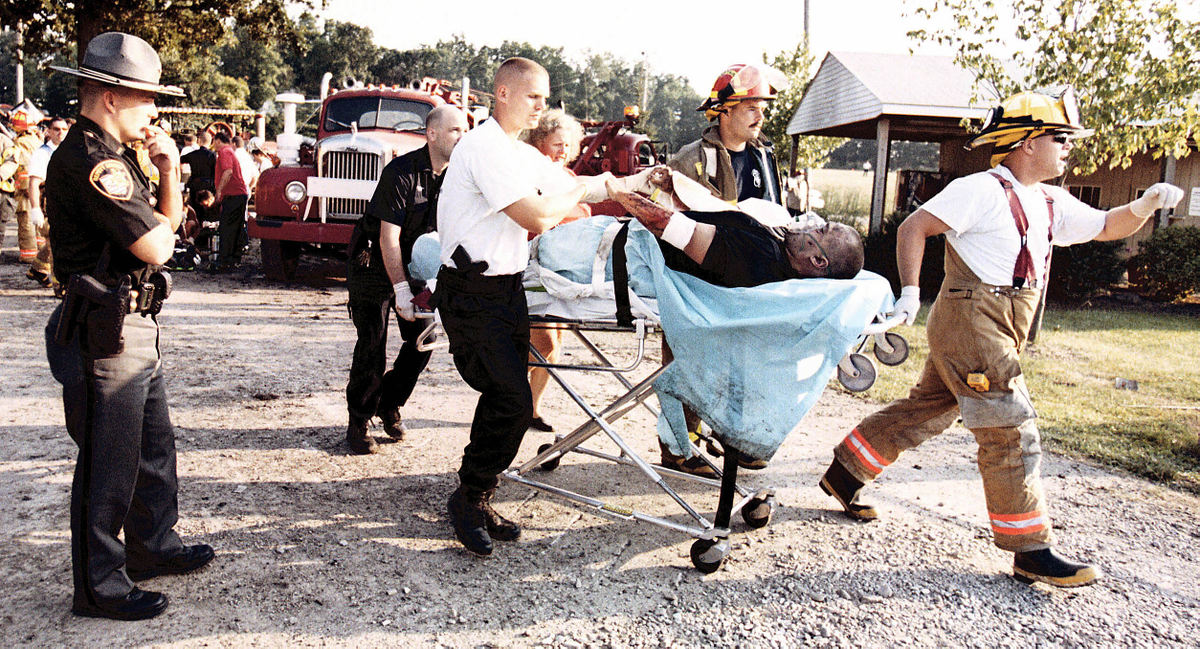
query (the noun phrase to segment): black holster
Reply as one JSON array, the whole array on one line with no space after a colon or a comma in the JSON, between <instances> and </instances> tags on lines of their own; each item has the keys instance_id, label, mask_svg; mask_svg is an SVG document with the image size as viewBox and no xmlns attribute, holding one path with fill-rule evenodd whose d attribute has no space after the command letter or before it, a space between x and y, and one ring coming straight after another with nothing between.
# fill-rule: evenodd
<instances>
[{"instance_id":1,"label":"black holster","mask_svg":"<svg viewBox=\"0 0 1200 649\"><path fill-rule=\"evenodd\" d=\"M131 282L129 276L122 276L120 283L115 287L107 287L90 275L81 273L71 276L65 294L63 308L55 334L56 344L66 347L78 332L82 350L91 356L100 357L112 356L122 353L124 345L122 333L125 316L129 313Z\"/></svg>"}]
</instances>

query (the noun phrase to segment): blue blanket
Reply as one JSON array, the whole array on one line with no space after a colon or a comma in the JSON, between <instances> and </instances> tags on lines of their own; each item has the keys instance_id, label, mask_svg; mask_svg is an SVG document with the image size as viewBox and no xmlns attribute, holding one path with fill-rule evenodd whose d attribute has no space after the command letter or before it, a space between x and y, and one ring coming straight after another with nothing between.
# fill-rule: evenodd
<instances>
[{"instance_id":1,"label":"blue blanket","mask_svg":"<svg viewBox=\"0 0 1200 649\"><path fill-rule=\"evenodd\" d=\"M802 279L778 282L751 288L722 288L666 267L657 242L649 232L634 222L627 247L631 278L647 272L653 277L663 331L676 358L655 383L663 411L658 423L660 437L679 456L688 443L681 402L691 406L722 440L753 458L769 459L819 398L840 360L878 313L889 310L893 300L889 283L879 275L865 271L853 280Z\"/></svg>"},{"instance_id":2,"label":"blue blanket","mask_svg":"<svg viewBox=\"0 0 1200 649\"><path fill-rule=\"evenodd\" d=\"M688 445L682 402L692 407L723 441L754 458L769 459L817 401L838 364L876 314L890 310L893 298L887 280L866 270L853 280L802 279L778 282L751 288L723 288L666 267L657 239L639 224L632 222L626 247L631 288L639 295L657 297L662 329L676 358L655 383L663 411L658 424L660 438L679 456ZM588 282L596 248L580 242L597 240L611 217L596 217L560 226L542 236L539 258L579 282ZM429 246L433 259L417 276L429 277L436 273L436 252ZM423 242L419 241L413 255L416 267Z\"/></svg>"}]
</instances>

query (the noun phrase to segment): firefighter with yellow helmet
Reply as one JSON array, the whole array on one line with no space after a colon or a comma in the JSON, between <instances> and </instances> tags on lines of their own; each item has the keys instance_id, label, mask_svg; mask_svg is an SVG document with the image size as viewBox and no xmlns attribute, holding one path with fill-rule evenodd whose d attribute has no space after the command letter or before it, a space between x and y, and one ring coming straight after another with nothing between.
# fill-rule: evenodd
<instances>
[{"instance_id":1,"label":"firefighter with yellow helmet","mask_svg":"<svg viewBox=\"0 0 1200 649\"><path fill-rule=\"evenodd\" d=\"M995 545L1014 553L1014 577L1027 583L1038 581L1061 587L1082 586L1100 578L1100 568L1066 559L1054 551L1050 517L1040 479L1041 448L1035 410L1018 362L1048 275L1051 246L1125 238L1138 230L1155 210L1175 206L1184 193L1170 184L1158 183L1130 203L1104 211L1087 206L1060 187L1042 183L1065 173L1074 139L1093 133L1082 127L1070 91L1059 97L1024 91L1008 98L990 113L981 132L967 147L991 145L993 169L956 179L903 222L898 231L897 255L902 291L895 308L911 325L919 308L919 274L927 237L946 234L945 278L927 319L929 354L922 376L907 396L864 418L835 449L835 459L819 485L839 502L849 517L867 522L879 516L874 508L857 500L861 489L897 460L899 454L942 432L960 416L979 444L978 461Z\"/></svg>"},{"instance_id":2,"label":"firefighter with yellow helmet","mask_svg":"<svg viewBox=\"0 0 1200 649\"><path fill-rule=\"evenodd\" d=\"M781 179L770 140L761 135L767 107L788 84L786 77L778 71L765 65L733 64L717 77L709 96L697 110L702 111L713 125L704 130L699 139L684 146L666 163L669 167L699 183L717 197L734 204L750 197L784 205ZM660 441L662 466L710 478L716 474L712 468L688 449L679 449L673 436L665 435ZM699 418L685 406L685 415L694 441L700 425ZM766 461L745 458L742 467L753 469L765 469ZM673 357L664 340L663 347L664 362L669 362Z\"/></svg>"}]
</instances>

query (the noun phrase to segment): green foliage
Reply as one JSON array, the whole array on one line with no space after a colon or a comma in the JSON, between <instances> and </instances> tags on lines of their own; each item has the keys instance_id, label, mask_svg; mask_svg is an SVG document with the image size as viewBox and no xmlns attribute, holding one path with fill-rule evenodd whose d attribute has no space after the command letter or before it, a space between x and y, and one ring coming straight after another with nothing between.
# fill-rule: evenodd
<instances>
[{"instance_id":1,"label":"green foliage","mask_svg":"<svg viewBox=\"0 0 1200 649\"><path fill-rule=\"evenodd\" d=\"M896 252L898 227L909 214L896 213L883 220L881 232L866 237L864 268L881 275L889 280L895 294L899 294L901 288L896 261ZM920 272L920 291L922 296L931 297L938 293L944 274L943 262L945 242L944 235L926 239L925 251Z\"/></svg>"},{"instance_id":2,"label":"green foliage","mask_svg":"<svg viewBox=\"0 0 1200 649\"><path fill-rule=\"evenodd\" d=\"M1195 395L1200 393L1200 366L1189 353L1164 353L1164 350L1193 350L1200 346L1200 329L1195 326L1195 316L1146 313L1140 310L1047 308L1038 342L1027 349L1020 360L1038 412L1045 450L1089 458L1179 488L1200 494L1200 413L1195 410ZM928 313L928 300L915 326L894 329L910 342L910 360L896 368L883 368L875 385L861 397L883 403L904 396L918 379L928 353L924 323ZM1113 381L1118 377L1138 380L1139 391L1116 390Z\"/></svg>"},{"instance_id":3,"label":"green foliage","mask_svg":"<svg viewBox=\"0 0 1200 649\"><path fill-rule=\"evenodd\" d=\"M788 88L780 92L767 114L762 133L774 143L776 155L784 166L788 163L792 145L792 138L786 134L786 128L797 108L803 95L815 72L814 60L805 41L801 41L794 49L782 51L771 57L763 53L763 61L786 75L790 83ZM821 167L830 153L845 142L846 138L814 137L800 137L796 149L797 169Z\"/></svg>"},{"instance_id":4,"label":"green foliage","mask_svg":"<svg viewBox=\"0 0 1200 649\"><path fill-rule=\"evenodd\" d=\"M1129 167L1135 154L1143 151L1180 157L1186 155L1189 135L1200 131L1200 22L1183 18L1174 0L1011 0L1007 2L968 0L909 0L918 5L914 13L931 19L950 17L949 26L911 31L909 37L956 48L956 62L979 75L975 95L982 96L981 87L992 90L986 102L1026 89L1056 89L1071 85L1079 96L1083 123L1096 130L1095 136L1076 143L1074 175L1093 173L1101 165Z\"/></svg>"},{"instance_id":5,"label":"green foliage","mask_svg":"<svg viewBox=\"0 0 1200 649\"><path fill-rule=\"evenodd\" d=\"M1102 241L1092 241L1081 244L1055 248L1051 265L1051 275L1047 290L1048 299L1067 304L1078 305L1103 292L1121 280L1126 270L1126 262L1121 253L1125 245L1120 242Z\"/></svg>"},{"instance_id":6,"label":"green foliage","mask_svg":"<svg viewBox=\"0 0 1200 649\"><path fill-rule=\"evenodd\" d=\"M1200 290L1200 227L1161 227L1148 239L1140 243L1139 252L1129 260L1130 280L1140 293L1153 300L1160 301L1174 301Z\"/></svg>"},{"instance_id":7,"label":"green foliage","mask_svg":"<svg viewBox=\"0 0 1200 649\"><path fill-rule=\"evenodd\" d=\"M23 69L24 93L49 115L68 116L75 114L76 82L69 76L55 73L49 69L49 65L71 65L74 60L74 47L68 47L63 50L47 54L26 54ZM16 93L15 84L15 55L16 31L6 30L0 33L0 102L15 104Z\"/></svg>"}]
</instances>

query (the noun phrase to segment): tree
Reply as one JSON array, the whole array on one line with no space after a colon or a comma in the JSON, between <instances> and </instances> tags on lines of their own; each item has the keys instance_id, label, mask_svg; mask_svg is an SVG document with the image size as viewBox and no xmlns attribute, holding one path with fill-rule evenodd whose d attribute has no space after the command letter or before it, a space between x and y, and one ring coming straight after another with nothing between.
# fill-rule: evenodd
<instances>
[{"instance_id":1,"label":"tree","mask_svg":"<svg viewBox=\"0 0 1200 649\"><path fill-rule=\"evenodd\" d=\"M1097 133L1076 143L1074 174L1088 174L1102 165L1128 167L1134 155L1145 150L1155 155L1186 156L1188 137L1200 131L1200 22L1181 18L1175 2L1164 0L987 0L923 0L914 13L931 18L931 28L911 31L909 37L956 48L956 63L977 74L975 94L981 96L985 87L999 97L1030 88L1055 92L1068 85L1079 95L1082 121ZM932 19L949 17L952 27L932 26Z\"/></svg>"},{"instance_id":2,"label":"tree","mask_svg":"<svg viewBox=\"0 0 1200 649\"><path fill-rule=\"evenodd\" d=\"M783 164L787 163L793 140L786 132L787 126L799 105L800 101L814 74L814 60L803 40L793 49L779 52L772 58L763 53L763 61L786 75L790 86L779 92L768 113L761 132L774 143L777 155ZM845 142L845 138L837 138L808 136L800 138L796 141L797 168L820 167L831 152Z\"/></svg>"}]
</instances>

